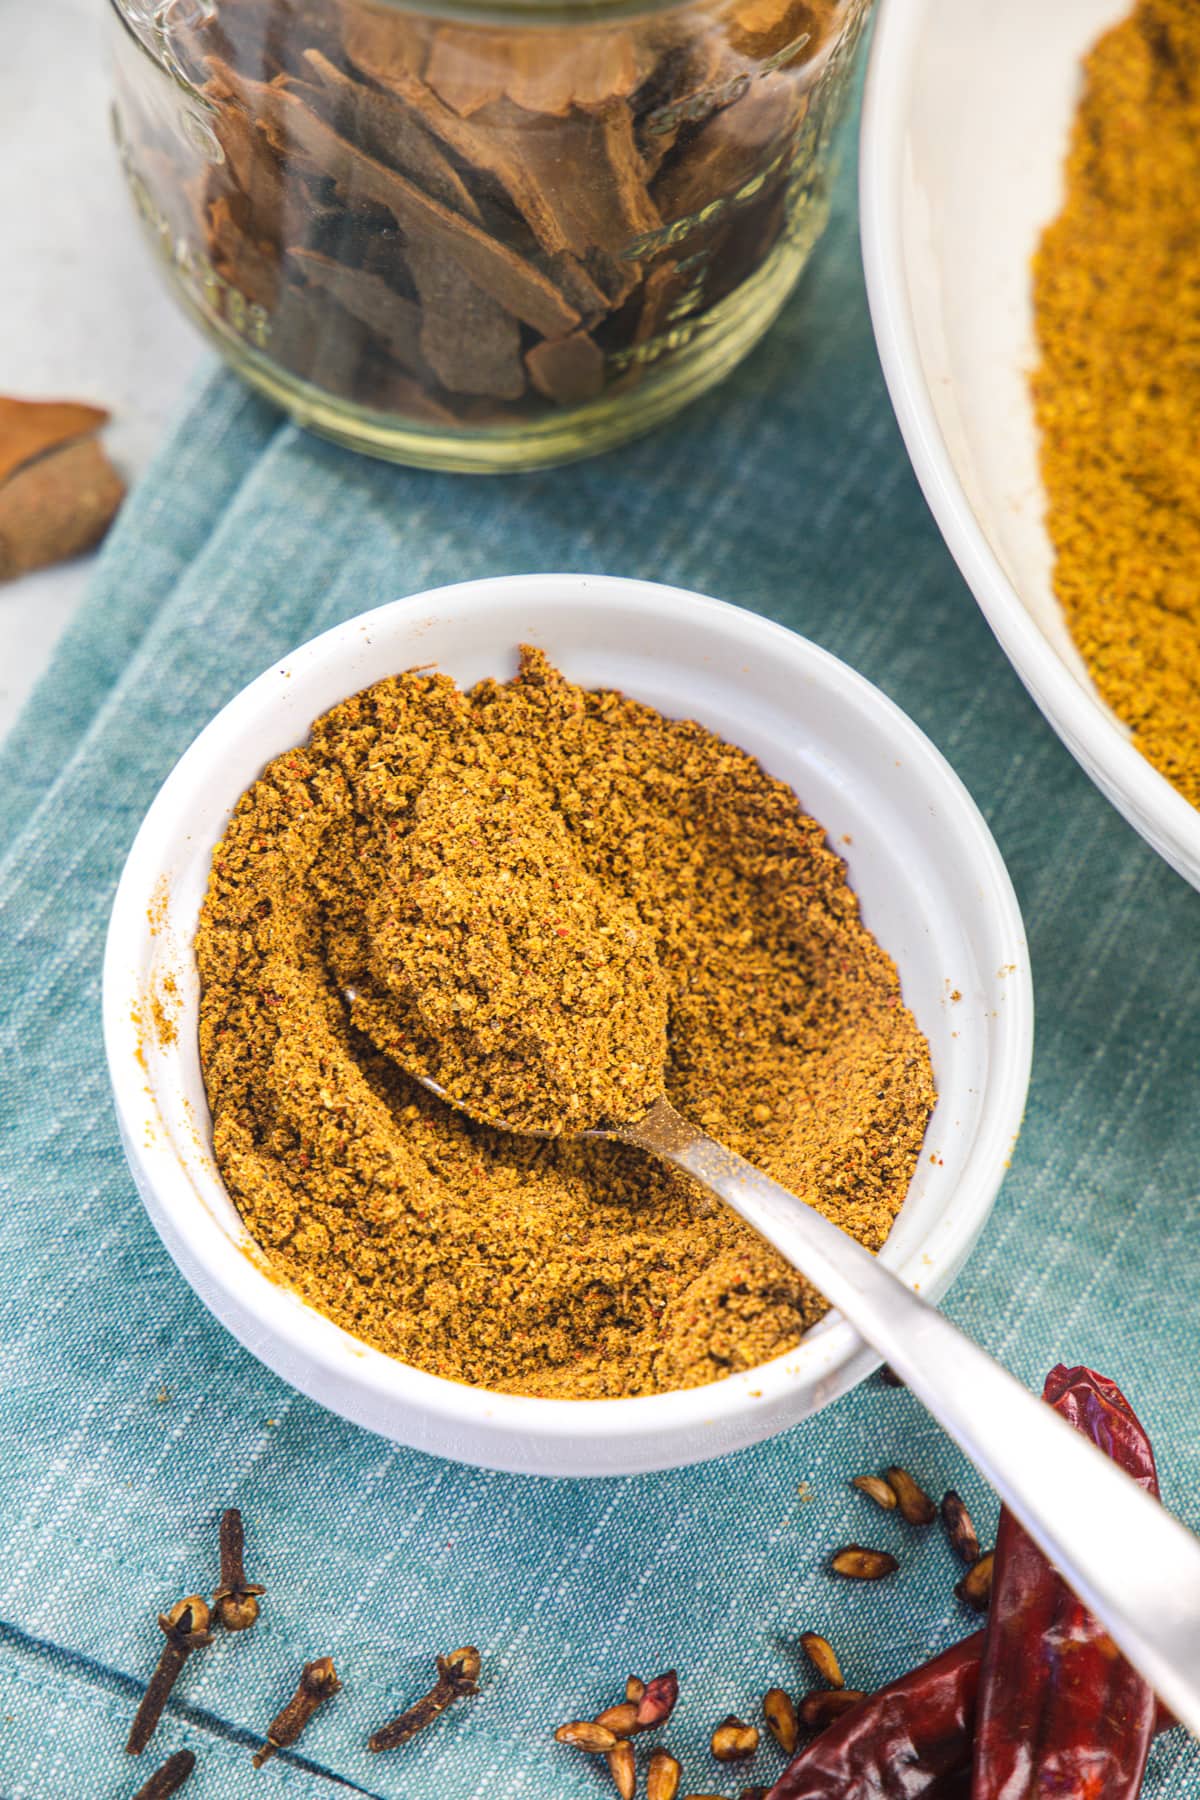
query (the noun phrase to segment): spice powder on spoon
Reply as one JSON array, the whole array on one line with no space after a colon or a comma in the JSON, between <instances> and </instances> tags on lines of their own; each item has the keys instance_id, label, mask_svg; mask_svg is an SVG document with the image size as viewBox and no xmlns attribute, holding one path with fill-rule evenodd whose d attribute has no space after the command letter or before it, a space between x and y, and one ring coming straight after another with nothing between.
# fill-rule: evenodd
<instances>
[{"instance_id":1,"label":"spice powder on spoon","mask_svg":"<svg viewBox=\"0 0 1200 1800\"><path fill-rule=\"evenodd\" d=\"M478 1125L433 1097L404 1070L427 1055L447 1058L461 1093L500 1035L507 1064L530 1075L480 1110L550 1123L638 1113L662 1084L680 1111L797 1191L872 1249L883 1244L913 1173L935 1096L928 1045L902 1000L896 967L865 928L843 864L787 786L695 722L672 720L619 693L574 687L536 650L524 649L517 677L461 692L448 677L417 671L385 679L317 720L307 743L275 759L242 798L217 849L195 944L202 985L200 1047L220 1172L247 1225L281 1278L354 1335L423 1370L492 1389L566 1398L623 1397L697 1385L786 1351L825 1310L823 1299L745 1224L684 1176L631 1149L603 1142L513 1136Z\"/></svg>"}]
</instances>

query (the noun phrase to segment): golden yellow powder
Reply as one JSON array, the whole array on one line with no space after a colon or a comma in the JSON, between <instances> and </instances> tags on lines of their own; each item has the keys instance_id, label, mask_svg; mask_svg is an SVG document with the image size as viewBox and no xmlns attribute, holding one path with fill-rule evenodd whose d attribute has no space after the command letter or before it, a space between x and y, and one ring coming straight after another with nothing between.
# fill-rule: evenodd
<instances>
[{"instance_id":1,"label":"golden yellow powder","mask_svg":"<svg viewBox=\"0 0 1200 1800\"><path fill-rule=\"evenodd\" d=\"M381 682L318 719L307 743L274 760L243 797L217 850L195 947L202 981L201 1052L219 1166L231 1194L278 1275L351 1332L415 1366L465 1382L516 1392L579 1398L641 1394L702 1383L784 1352L825 1309L820 1297L744 1224L684 1176L615 1144L515 1137L479 1126L433 1097L404 1071L415 1041L452 1054L466 1079L491 1046L477 1014L586 1107L597 1092L564 1027L574 1009L609 1106L641 1083L628 1047L658 1055L665 1005L666 1092L681 1112L794 1188L872 1248L882 1245L914 1170L934 1095L927 1044L902 1001L895 967L864 927L842 863L792 793L738 748L614 692L581 690L528 650L516 679L460 692L448 678L415 671ZM563 1009L551 1056L520 1017L520 982ZM496 893L505 869L522 876L519 904Z\"/></svg>"},{"instance_id":2,"label":"golden yellow powder","mask_svg":"<svg viewBox=\"0 0 1200 1800\"><path fill-rule=\"evenodd\" d=\"M1086 60L1084 93L1070 140L1064 210L1045 233L1035 261L1035 309L1040 361L1033 383L1056 588L1076 643L1104 699L1132 730L1139 750L1195 804L1200 804L1200 219L1200 7L1192 0L1142 0L1128 18L1104 36Z\"/></svg>"}]
</instances>

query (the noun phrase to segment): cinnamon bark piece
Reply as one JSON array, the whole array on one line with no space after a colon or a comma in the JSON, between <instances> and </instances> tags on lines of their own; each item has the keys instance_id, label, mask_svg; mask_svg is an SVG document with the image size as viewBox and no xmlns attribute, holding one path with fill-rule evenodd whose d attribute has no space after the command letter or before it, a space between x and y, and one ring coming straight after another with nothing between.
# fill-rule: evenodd
<instances>
[{"instance_id":1,"label":"cinnamon bark piece","mask_svg":"<svg viewBox=\"0 0 1200 1800\"><path fill-rule=\"evenodd\" d=\"M515 319L492 296L464 277L461 268L447 251L433 243L413 240L407 247L406 256L421 303L420 350L443 387L453 393L485 396L498 399L516 399L525 391L526 381L520 351L520 333Z\"/></svg>"},{"instance_id":2,"label":"cinnamon bark piece","mask_svg":"<svg viewBox=\"0 0 1200 1800\"><path fill-rule=\"evenodd\" d=\"M353 79L328 61L318 50L305 51L305 59L333 104L333 114L329 121L341 136L346 137L369 155L411 177L434 199L480 224L482 213L466 184L420 119L393 95Z\"/></svg>"},{"instance_id":3,"label":"cinnamon bark piece","mask_svg":"<svg viewBox=\"0 0 1200 1800\"><path fill-rule=\"evenodd\" d=\"M572 253L551 203L519 155L494 141L490 134L455 112L419 75L420 58L407 48L404 36L393 31L391 19L378 19L356 7L346 14L346 52L360 72L398 96L459 159L493 181L522 218L537 243L552 260L555 282L586 323L598 321L607 312L610 301Z\"/></svg>"},{"instance_id":4,"label":"cinnamon bark piece","mask_svg":"<svg viewBox=\"0 0 1200 1800\"><path fill-rule=\"evenodd\" d=\"M473 283L494 296L501 306L546 336L564 335L580 323L580 316L545 275L469 221L427 195L404 176L344 140L292 89L232 77L269 141L284 156L309 163L317 172L330 176L347 202L372 201L389 210L410 243L418 239L444 251Z\"/></svg>"},{"instance_id":5,"label":"cinnamon bark piece","mask_svg":"<svg viewBox=\"0 0 1200 1800\"><path fill-rule=\"evenodd\" d=\"M424 72L426 83L463 118L503 98L528 111L565 119L575 107L601 106L627 99L649 75L653 54L627 30L590 31L584 46L577 31L443 25L434 30Z\"/></svg>"},{"instance_id":6,"label":"cinnamon bark piece","mask_svg":"<svg viewBox=\"0 0 1200 1800\"><path fill-rule=\"evenodd\" d=\"M805 100L785 77L768 77L755 83L738 101L713 115L680 157L653 184L652 194L664 218L673 221L697 212L715 200L736 194L740 188L763 173L773 150L786 154L789 136L805 113Z\"/></svg>"},{"instance_id":7,"label":"cinnamon bark piece","mask_svg":"<svg viewBox=\"0 0 1200 1800\"><path fill-rule=\"evenodd\" d=\"M632 118L625 104L615 101L586 111L578 109L552 124L503 98L476 113L477 122L510 163L520 164L543 198L561 243L574 257L603 259L589 266L610 304L618 304L640 279L640 267L622 256L632 240L661 226L661 215L647 192L645 173L634 139Z\"/></svg>"},{"instance_id":8,"label":"cinnamon bark piece","mask_svg":"<svg viewBox=\"0 0 1200 1800\"><path fill-rule=\"evenodd\" d=\"M359 397L359 372L368 350L369 334L366 327L326 292L298 281L285 282L272 318L271 355L308 382L354 400Z\"/></svg>"},{"instance_id":9,"label":"cinnamon bark piece","mask_svg":"<svg viewBox=\"0 0 1200 1800\"><path fill-rule=\"evenodd\" d=\"M596 397L603 389L605 361L604 353L586 332L576 332L557 340L544 340L526 352L525 361L534 387L546 397L560 404L577 404Z\"/></svg>"},{"instance_id":10,"label":"cinnamon bark piece","mask_svg":"<svg viewBox=\"0 0 1200 1800\"><path fill-rule=\"evenodd\" d=\"M0 396L0 482L34 459L78 439L91 436L108 421L108 412L84 403L35 401Z\"/></svg>"},{"instance_id":11,"label":"cinnamon bark piece","mask_svg":"<svg viewBox=\"0 0 1200 1800\"><path fill-rule=\"evenodd\" d=\"M71 558L93 547L104 536L124 496L125 488L96 437L88 436L36 457L0 482L0 581Z\"/></svg>"},{"instance_id":12,"label":"cinnamon bark piece","mask_svg":"<svg viewBox=\"0 0 1200 1800\"><path fill-rule=\"evenodd\" d=\"M247 299L270 310L276 303L279 286L279 251L270 241L253 237L238 214L246 215L246 203L240 195L221 194L210 200L206 209L209 256L217 272ZM251 209L248 218L257 218Z\"/></svg>"},{"instance_id":13,"label":"cinnamon bark piece","mask_svg":"<svg viewBox=\"0 0 1200 1800\"><path fill-rule=\"evenodd\" d=\"M225 155L225 171L245 196L256 217L263 223L277 221L282 217L285 201L285 180L279 159L254 124L228 76L226 65L214 63L203 91L216 107L212 120L215 133Z\"/></svg>"},{"instance_id":14,"label":"cinnamon bark piece","mask_svg":"<svg viewBox=\"0 0 1200 1800\"><path fill-rule=\"evenodd\" d=\"M422 364L418 340L421 327L421 308L411 300L399 294L379 275L348 265L317 251L298 246L287 251L289 263L298 267L309 284L327 293L364 325L385 347L389 356L410 373L419 373Z\"/></svg>"}]
</instances>

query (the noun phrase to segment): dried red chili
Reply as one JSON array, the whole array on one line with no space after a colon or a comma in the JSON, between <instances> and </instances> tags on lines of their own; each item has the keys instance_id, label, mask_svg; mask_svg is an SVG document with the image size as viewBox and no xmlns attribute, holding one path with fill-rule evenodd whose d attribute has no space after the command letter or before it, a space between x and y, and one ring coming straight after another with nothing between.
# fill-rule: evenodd
<instances>
[{"instance_id":1,"label":"dried red chili","mask_svg":"<svg viewBox=\"0 0 1200 1800\"><path fill-rule=\"evenodd\" d=\"M795 1757L768 1795L768 1800L966 1800L970 1790L976 1702L985 1635L982 1629L864 1700L853 1712L826 1728ZM1172 1729L1178 1721L1160 1704L1155 1715L1155 1734Z\"/></svg>"},{"instance_id":2,"label":"dried red chili","mask_svg":"<svg viewBox=\"0 0 1200 1800\"><path fill-rule=\"evenodd\" d=\"M969 1765L983 1640L981 1631L873 1694L827 1727L797 1755L769 1792L768 1800L913 1800L931 1790L936 1782Z\"/></svg>"},{"instance_id":3,"label":"dried red chili","mask_svg":"<svg viewBox=\"0 0 1200 1800\"><path fill-rule=\"evenodd\" d=\"M1153 1691L1119 1653L1101 1624L1080 1602L1014 1517L1004 1508L998 1530L993 1588L980 1682L971 1800L1016 1800L1049 1792L1132 1800L1137 1795L1155 1725L1156 1701ZM1042 1398L1156 1497L1158 1486L1151 1443L1116 1384L1088 1369L1059 1366L1048 1375Z\"/></svg>"}]
</instances>

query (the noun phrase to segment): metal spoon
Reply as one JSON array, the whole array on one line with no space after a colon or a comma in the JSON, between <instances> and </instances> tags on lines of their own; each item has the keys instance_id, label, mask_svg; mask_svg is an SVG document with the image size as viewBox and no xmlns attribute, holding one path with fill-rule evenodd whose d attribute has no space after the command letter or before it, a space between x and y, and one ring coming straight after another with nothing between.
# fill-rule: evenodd
<instances>
[{"instance_id":1,"label":"metal spoon","mask_svg":"<svg viewBox=\"0 0 1200 1800\"><path fill-rule=\"evenodd\" d=\"M892 1367L966 1453L1179 1721L1200 1738L1200 1539L938 1311L907 1287L868 1251L797 1196L688 1122L662 1097L640 1120L578 1135L637 1147L680 1168L719 1196L811 1281ZM504 1120L477 1117L426 1076L416 1075L432 1093L493 1129L513 1130Z\"/></svg>"}]
</instances>

